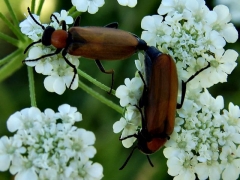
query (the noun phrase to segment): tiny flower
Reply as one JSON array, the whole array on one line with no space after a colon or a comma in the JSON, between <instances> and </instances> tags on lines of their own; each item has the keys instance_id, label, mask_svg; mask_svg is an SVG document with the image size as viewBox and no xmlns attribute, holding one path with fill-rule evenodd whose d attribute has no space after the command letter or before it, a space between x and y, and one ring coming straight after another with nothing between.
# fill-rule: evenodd
<instances>
[{"instance_id":1,"label":"tiny flower","mask_svg":"<svg viewBox=\"0 0 240 180\"><path fill-rule=\"evenodd\" d=\"M31 17L32 16L28 16L26 20L20 23L19 25L21 29L21 32L26 35L34 41L35 41L39 40L39 36L42 36L43 30ZM34 14L33 13L33 17L37 20L36 21L40 23L39 16L38 16Z\"/></svg>"},{"instance_id":2,"label":"tiny flower","mask_svg":"<svg viewBox=\"0 0 240 180\"><path fill-rule=\"evenodd\" d=\"M90 161L86 162L88 163L83 163L80 161L72 161L70 164L71 170L69 170L71 173L68 177L72 179L86 179L93 180L102 179L103 175L103 168L101 164L97 163L93 163Z\"/></svg>"},{"instance_id":3,"label":"tiny flower","mask_svg":"<svg viewBox=\"0 0 240 180\"><path fill-rule=\"evenodd\" d=\"M211 160L213 161L208 161L203 163L199 163L195 166L195 170L198 176L198 178L204 180L202 179L207 179L209 177L210 180L215 180L213 179L217 180L220 179L221 175L222 169L220 165L217 160Z\"/></svg>"},{"instance_id":4,"label":"tiny flower","mask_svg":"<svg viewBox=\"0 0 240 180\"><path fill-rule=\"evenodd\" d=\"M216 18L212 18L209 22L213 28L213 29L217 31L224 37L227 42L232 43L236 42L236 41L238 37L238 33L236 29L231 22L230 24L229 22L231 19L231 15L230 15L228 7L223 5L219 5L215 7L212 12L209 13L208 17L214 17Z\"/></svg>"},{"instance_id":5,"label":"tiny flower","mask_svg":"<svg viewBox=\"0 0 240 180\"><path fill-rule=\"evenodd\" d=\"M68 12L65 10L61 10L61 13L60 14L56 12L52 14L54 14L55 15L59 22L60 22L64 20L66 23L67 24L72 24L73 22L73 18L70 16L68 16ZM55 20L53 17L53 22Z\"/></svg>"},{"instance_id":6,"label":"tiny flower","mask_svg":"<svg viewBox=\"0 0 240 180\"><path fill-rule=\"evenodd\" d=\"M32 162L26 158L20 157L16 157L18 158L13 159L12 164L10 168L10 170L11 174L15 175L16 173L15 179L18 180L30 179L34 180L38 180L38 178L35 167L34 167Z\"/></svg>"},{"instance_id":7,"label":"tiny flower","mask_svg":"<svg viewBox=\"0 0 240 180\"><path fill-rule=\"evenodd\" d=\"M144 58L145 58L143 54L142 53L138 53L138 58L140 59L136 60L135 59L135 64L138 71L142 73L143 77L145 76L144 72L145 74Z\"/></svg>"},{"instance_id":8,"label":"tiny flower","mask_svg":"<svg viewBox=\"0 0 240 180\"><path fill-rule=\"evenodd\" d=\"M189 180L195 180L196 177L195 176L193 166L195 165L196 161L192 154L185 154L181 153L183 154L179 154L176 156L170 157L167 162L168 169L168 173L173 176L177 176L173 178L175 179L174 180L188 179Z\"/></svg>"},{"instance_id":9,"label":"tiny flower","mask_svg":"<svg viewBox=\"0 0 240 180\"><path fill-rule=\"evenodd\" d=\"M118 3L123 6L135 7L137 3L137 0L118 0Z\"/></svg>"},{"instance_id":10,"label":"tiny flower","mask_svg":"<svg viewBox=\"0 0 240 180\"><path fill-rule=\"evenodd\" d=\"M11 137L9 138L5 136L2 136L0 140L0 169L1 171L5 171L9 168L10 164L11 161L18 156L20 156L20 154L25 152L27 150L23 147L20 146L22 146L22 142L20 138L15 137Z\"/></svg>"},{"instance_id":11,"label":"tiny flower","mask_svg":"<svg viewBox=\"0 0 240 180\"><path fill-rule=\"evenodd\" d=\"M91 14L95 14L98 10L98 8L103 6L105 2L103 1L105 0L72 0L72 4L77 7L76 8L76 9L81 12L85 12L87 11Z\"/></svg>"},{"instance_id":12,"label":"tiny flower","mask_svg":"<svg viewBox=\"0 0 240 180\"><path fill-rule=\"evenodd\" d=\"M143 83L140 77L136 77L131 80L128 78L125 79L125 85L123 85L119 86L116 90L116 95L119 99L120 97L120 105L123 106L123 107L128 105L129 104L133 105L137 105L139 100L141 96L141 91L143 84Z\"/></svg>"},{"instance_id":13,"label":"tiny flower","mask_svg":"<svg viewBox=\"0 0 240 180\"><path fill-rule=\"evenodd\" d=\"M67 104L60 105L58 109L59 113L57 113L57 116L62 119L65 123L69 123L74 124L76 122L78 122L82 120L82 114L78 112L77 113L77 108L73 107L71 107L71 106Z\"/></svg>"},{"instance_id":14,"label":"tiny flower","mask_svg":"<svg viewBox=\"0 0 240 180\"><path fill-rule=\"evenodd\" d=\"M225 167L222 174L222 178L225 180L230 179L237 179L239 177L240 171L240 158L239 160L240 154L240 146L237 147L234 145L230 146L224 146L220 155L220 159L222 160L222 164Z\"/></svg>"},{"instance_id":15,"label":"tiny flower","mask_svg":"<svg viewBox=\"0 0 240 180\"><path fill-rule=\"evenodd\" d=\"M240 24L240 14L239 9L240 5L240 1L236 0L215 0L215 4L218 5L218 4L222 4L226 5L229 9L231 13L232 21L236 24Z\"/></svg>"}]
</instances>

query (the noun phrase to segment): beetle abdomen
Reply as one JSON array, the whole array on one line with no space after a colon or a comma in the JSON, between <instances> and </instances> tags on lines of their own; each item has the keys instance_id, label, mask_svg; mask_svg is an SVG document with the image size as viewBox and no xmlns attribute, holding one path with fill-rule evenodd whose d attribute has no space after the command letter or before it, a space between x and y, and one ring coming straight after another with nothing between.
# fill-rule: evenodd
<instances>
[{"instance_id":1,"label":"beetle abdomen","mask_svg":"<svg viewBox=\"0 0 240 180\"><path fill-rule=\"evenodd\" d=\"M119 60L127 58L133 54L137 51L138 41L136 37L129 33L121 30L103 27L83 27L85 28L77 27L73 27L69 29L69 33L71 33L72 41L68 48L68 53L72 55L81 56L92 59L105 60Z\"/></svg>"}]
</instances>

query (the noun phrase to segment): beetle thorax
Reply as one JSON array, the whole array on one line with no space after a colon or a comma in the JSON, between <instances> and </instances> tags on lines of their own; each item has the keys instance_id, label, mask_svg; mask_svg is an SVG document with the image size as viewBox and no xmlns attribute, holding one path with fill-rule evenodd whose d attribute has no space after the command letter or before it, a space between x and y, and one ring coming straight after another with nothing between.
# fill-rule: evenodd
<instances>
[{"instance_id":1,"label":"beetle thorax","mask_svg":"<svg viewBox=\"0 0 240 180\"><path fill-rule=\"evenodd\" d=\"M68 32L64 30L56 30L52 33L51 40L51 44L58 49L62 49L66 47L67 44Z\"/></svg>"}]
</instances>

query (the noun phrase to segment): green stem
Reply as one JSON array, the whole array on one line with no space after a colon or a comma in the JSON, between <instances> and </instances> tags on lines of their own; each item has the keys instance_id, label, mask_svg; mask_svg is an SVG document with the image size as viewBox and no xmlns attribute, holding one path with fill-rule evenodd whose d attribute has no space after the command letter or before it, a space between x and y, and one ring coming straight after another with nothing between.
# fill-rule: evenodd
<instances>
[{"instance_id":1,"label":"green stem","mask_svg":"<svg viewBox=\"0 0 240 180\"><path fill-rule=\"evenodd\" d=\"M73 5L69 11L68 10L69 15L76 11L76 7L74 6Z\"/></svg>"},{"instance_id":2,"label":"green stem","mask_svg":"<svg viewBox=\"0 0 240 180\"><path fill-rule=\"evenodd\" d=\"M22 61L24 58L24 53L23 55L22 51L17 51L17 52L14 57L11 56L12 60L8 62L10 63L5 64L0 70L0 82L2 81L11 75L18 69L22 66ZM10 56L8 56L8 61L10 58Z\"/></svg>"},{"instance_id":3,"label":"green stem","mask_svg":"<svg viewBox=\"0 0 240 180\"><path fill-rule=\"evenodd\" d=\"M110 107L121 114L123 114L123 108L122 108L106 98L90 88L85 84L83 82L79 81L79 87L92 96L97 99L104 104Z\"/></svg>"},{"instance_id":4,"label":"green stem","mask_svg":"<svg viewBox=\"0 0 240 180\"><path fill-rule=\"evenodd\" d=\"M9 0L4 0L7 7L11 16L15 26L18 26L19 22L11 6L9 2Z\"/></svg>"},{"instance_id":5,"label":"green stem","mask_svg":"<svg viewBox=\"0 0 240 180\"><path fill-rule=\"evenodd\" d=\"M21 49L17 49L17 50L3 58L3 59L0 60L0 66L1 66L12 60L14 58L19 54L23 52L22 51Z\"/></svg>"},{"instance_id":6,"label":"green stem","mask_svg":"<svg viewBox=\"0 0 240 180\"><path fill-rule=\"evenodd\" d=\"M46 0L41 0L39 4L39 6L36 14L40 15L43 5L45 1Z\"/></svg>"},{"instance_id":7,"label":"green stem","mask_svg":"<svg viewBox=\"0 0 240 180\"><path fill-rule=\"evenodd\" d=\"M71 16L75 19L77 17L81 15L81 12L75 11L72 13L68 15Z\"/></svg>"},{"instance_id":8,"label":"green stem","mask_svg":"<svg viewBox=\"0 0 240 180\"><path fill-rule=\"evenodd\" d=\"M19 31L19 27L17 25L17 27L12 24L0 11L0 17L11 31L16 35L19 40L24 41L24 39L23 34Z\"/></svg>"},{"instance_id":9,"label":"green stem","mask_svg":"<svg viewBox=\"0 0 240 180\"><path fill-rule=\"evenodd\" d=\"M35 12L35 8L36 0L32 0L31 6L30 10L32 14L33 13L34 14Z\"/></svg>"},{"instance_id":10,"label":"green stem","mask_svg":"<svg viewBox=\"0 0 240 180\"><path fill-rule=\"evenodd\" d=\"M17 47L21 46L19 44L19 40L18 40L7 35L1 32L0 33L0 38L7 42L8 42L13 45Z\"/></svg>"},{"instance_id":11,"label":"green stem","mask_svg":"<svg viewBox=\"0 0 240 180\"><path fill-rule=\"evenodd\" d=\"M107 92L111 91L110 90L110 87L107 86L101 83L84 72L79 69L77 70L78 72L78 74L86 79L101 89ZM112 90L111 94L115 96L115 90Z\"/></svg>"},{"instance_id":12,"label":"green stem","mask_svg":"<svg viewBox=\"0 0 240 180\"><path fill-rule=\"evenodd\" d=\"M31 106L33 107L37 107L36 100L35 92L34 79L33 68L28 66L27 68L28 70L29 88L30 94Z\"/></svg>"}]
</instances>

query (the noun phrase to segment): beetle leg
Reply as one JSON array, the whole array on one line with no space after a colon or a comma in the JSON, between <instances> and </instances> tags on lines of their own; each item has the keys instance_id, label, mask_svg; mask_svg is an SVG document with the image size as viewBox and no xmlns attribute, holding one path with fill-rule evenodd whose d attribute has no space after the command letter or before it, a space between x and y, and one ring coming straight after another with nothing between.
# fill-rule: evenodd
<instances>
[{"instance_id":1,"label":"beetle leg","mask_svg":"<svg viewBox=\"0 0 240 180\"><path fill-rule=\"evenodd\" d=\"M73 27L77 26L81 26L80 25L81 16L78 16L75 20Z\"/></svg>"},{"instance_id":2,"label":"beetle leg","mask_svg":"<svg viewBox=\"0 0 240 180\"><path fill-rule=\"evenodd\" d=\"M41 40L41 39L35 42L32 42L32 43L28 45L24 52L24 55L28 50L29 48L35 44L43 42Z\"/></svg>"},{"instance_id":3,"label":"beetle leg","mask_svg":"<svg viewBox=\"0 0 240 180\"><path fill-rule=\"evenodd\" d=\"M113 23L108 24L103 27L112 28L118 29L118 23L117 22L113 22Z\"/></svg>"},{"instance_id":4,"label":"beetle leg","mask_svg":"<svg viewBox=\"0 0 240 180\"><path fill-rule=\"evenodd\" d=\"M23 60L22 63L33 61L37 61L43 58L49 57L57 54L61 52L62 49L55 49L57 50L53 53L47 54L35 59L31 59Z\"/></svg>"},{"instance_id":5,"label":"beetle leg","mask_svg":"<svg viewBox=\"0 0 240 180\"><path fill-rule=\"evenodd\" d=\"M97 58L95 61L97 65L101 72L105 73L106 74L111 74L112 76L112 80L110 89L109 94L111 94L112 88L113 90L114 76L114 70L113 69L111 70L106 71L101 63Z\"/></svg>"},{"instance_id":6,"label":"beetle leg","mask_svg":"<svg viewBox=\"0 0 240 180\"><path fill-rule=\"evenodd\" d=\"M71 86L73 83L77 73L77 69L75 65L73 65L66 57L66 55L67 53L65 48L62 52L62 55L67 64L72 67L74 71L74 75L71 82L69 86L69 88L70 90Z\"/></svg>"},{"instance_id":7,"label":"beetle leg","mask_svg":"<svg viewBox=\"0 0 240 180\"><path fill-rule=\"evenodd\" d=\"M146 155L149 163L153 168L154 166L150 159L149 155Z\"/></svg>"},{"instance_id":8,"label":"beetle leg","mask_svg":"<svg viewBox=\"0 0 240 180\"><path fill-rule=\"evenodd\" d=\"M120 137L119 140L122 141L129 138L133 137L137 138L139 136L137 134L133 134L128 136L127 136L123 138Z\"/></svg>"},{"instance_id":9,"label":"beetle leg","mask_svg":"<svg viewBox=\"0 0 240 180\"><path fill-rule=\"evenodd\" d=\"M201 69L194 74L190 77L189 78L186 82L182 81L182 88L181 103L179 104L177 104L177 109L180 109L182 106L185 98L186 90L186 86L188 82L189 82L200 73L206 69L210 67L210 63L208 61L208 65L205 67Z\"/></svg>"},{"instance_id":10,"label":"beetle leg","mask_svg":"<svg viewBox=\"0 0 240 180\"><path fill-rule=\"evenodd\" d=\"M132 155L134 151L137 147L136 145L132 150L130 154L124 163L119 169L120 170L121 170L125 167Z\"/></svg>"},{"instance_id":11,"label":"beetle leg","mask_svg":"<svg viewBox=\"0 0 240 180\"><path fill-rule=\"evenodd\" d=\"M66 31L67 30L66 23L64 20L62 20L59 25L62 26L62 30Z\"/></svg>"}]
</instances>

